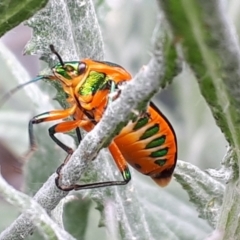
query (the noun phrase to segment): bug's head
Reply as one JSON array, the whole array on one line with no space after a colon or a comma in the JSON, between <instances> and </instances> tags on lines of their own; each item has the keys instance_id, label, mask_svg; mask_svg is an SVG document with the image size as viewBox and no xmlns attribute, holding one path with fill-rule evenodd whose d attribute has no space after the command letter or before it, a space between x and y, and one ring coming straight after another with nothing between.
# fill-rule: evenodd
<instances>
[{"instance_id":1,"label":"bug's head","mask_svg":"<svg viewBox=\"0 0 240 240\"><path fill-rule=\"evenodd\" d=\"M59 61L59 63L55 65L52 69L53 72L56 77L63 82L68 85L69 81L67 80L72 80L81 75L85 73L87 69L87 65L83 62L79 61L72 61L64 62L59 54L55 49L53 45L50 45L50 48L53 54L54 53L56 55Z\"/></svg>"}]
</instances>

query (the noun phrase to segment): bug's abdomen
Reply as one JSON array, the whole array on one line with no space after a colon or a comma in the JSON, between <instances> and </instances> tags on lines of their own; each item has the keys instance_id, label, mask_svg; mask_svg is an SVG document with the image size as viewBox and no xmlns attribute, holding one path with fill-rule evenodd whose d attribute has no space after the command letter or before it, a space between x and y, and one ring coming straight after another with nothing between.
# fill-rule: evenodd
<instances>
[{"instance_id":1,"label":"bug's abdomen","mask_svg":"<svg viewBox=\"0 0 240 240\"><path fill-rule=\"evenodd\" d=\"M134 122L130 122L120 133L114 140L118 146L126 161L133 167L140 172L153 178L159 185L163 186L167 185L170 180L176 164L177 156L177 145L176 136L172 127L169 122L163 114L151 103L146 114Z\"/></svg>"}]
</instances>

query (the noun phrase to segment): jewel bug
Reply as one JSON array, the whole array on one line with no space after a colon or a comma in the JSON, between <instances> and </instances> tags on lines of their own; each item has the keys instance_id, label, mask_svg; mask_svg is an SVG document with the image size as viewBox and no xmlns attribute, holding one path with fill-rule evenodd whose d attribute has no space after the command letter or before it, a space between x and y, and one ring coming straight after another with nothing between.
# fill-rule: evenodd
<instances>
[{"instance_id":1,"label":"jewel bug","mask_svg":"<svg viewBox=\"0 0 240 240\"><path fill-rule=\"evenodd\" d=\"M52 81L58 81L62 86L63 90L66 94L66 100L69 106L67 109L49 111L35 116L30 120L28 126L29 130L30 148L26 155L28 158L36 149L36 142L33 130L33 125L54 120L64 120L64 121L57 124L49 128L49 134L53 141L64 150L68 154L63 164L57 170L56 186L65 191L103 187L115 185L126 185L131 179L131 175L127 163L143 174L149 176L159 185L163 187L167 185L171 179L177 160L177 139L173 128L170 123L160 110L151 102L144 113L140 114L135 120L131 120L112 141L108 148L123 178L123 181L110 181L68 186L63 186L58 183L61 176L61 170L73 153L73 149L61 142L54 134L59 133L68 132L75 129L79 142L81 141L80 127L87 131L91 131L100 120L108 104L108 97L111 92L111 85L113 84L117 90L120 83L130 81L132 77L124 68L114 63L89 59L85 59L78 61L72 61L64 62L61 57L55 49L53 45L50 45L51 52L56 55L59 61L52 69L53 75L39 76L28 82L18 86L2 98L1 102L5 101L15 92L28 84L39 81L43 79L48 79ZM71 120L65 120L65 119L71 116Z\"/></svg>"}]
</instances>

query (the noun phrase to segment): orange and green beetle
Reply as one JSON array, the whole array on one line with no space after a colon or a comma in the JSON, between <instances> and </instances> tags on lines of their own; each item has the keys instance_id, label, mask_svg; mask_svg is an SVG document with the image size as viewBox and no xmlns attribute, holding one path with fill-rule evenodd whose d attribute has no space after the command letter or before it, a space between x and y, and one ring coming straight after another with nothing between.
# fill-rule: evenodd
<instances>
[{"instance_id":1,"label":"orange and green beetle","mask_svg":"<svg viewBox=\"0 0 240 240\"><path fill-rule=\"evenodd\" d=\"M130 121L112 141L108 148L115 162L123 177L123 181L115 181L101 182L82 185L62 186L58 183L62 168L74 151L55 137L56 133L68 132L75 129L80 143L82 137L78 128L82 128L86 131L91 131L100 120L107 106L112 83L116 90L121 83L131 80L131 76L125 69L118 65L113 63L88 59L84 59L80 61L74 61L64 62L51 44L49 49L58 57L59 62L56 66L52 68L53 75L45 76L40 76L26 83L19 86L11 91L4 98L10 96L13 92L30 83L45 79L59 82L62 86L63 90L66 94L66 100L70 106L66 109L49 111L38 115L32 118L29 122L29 130L30 148L26 156L35 151L36 147L35 138L33 132L33 125L48 121L59 120L63 121L49 128L49 134L55 143L68 153L68 155L63 164L58 168L56 182L57 187L64 191L102 187L127 184L130 180L131 176L127 163L140 172L151 177L156 183L163 187L167 185L171 179L177 160L177 139L173 128L167 119L153 103L150 104L144 113L140 114L134 121ZM70 117L72 120L63 120Z\"/></svg>"}]
</instances>

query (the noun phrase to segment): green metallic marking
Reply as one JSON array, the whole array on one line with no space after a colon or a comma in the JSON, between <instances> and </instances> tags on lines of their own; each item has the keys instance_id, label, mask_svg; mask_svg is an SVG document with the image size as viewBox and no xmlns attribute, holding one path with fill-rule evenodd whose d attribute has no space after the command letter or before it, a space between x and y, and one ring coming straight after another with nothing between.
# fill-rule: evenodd
<instances>
[{"instance_id":1,"label":"green metallic marking","mask_svg":"<svg viewBox=\"0 0 240 240\"><path fill-rule=\"evenodd\" d=\"M142 140L150 137L157 133L158 133L159 129L159 124L155 124L155 125L147 129L140 138L140 140Z\"/></svg>"},{"instance_id":2,"label":"green metallic marking","mask_svg":"<svg viewBox=\"0 0 240 240\"><path fill-rule=\"evenodd\" d=\"M147 124L148 122L148 118L146 117L142 117L144 118L140 118L135 125L133 129L135 131L141 128Z\"/></svg>"},{"instance_id":3,"label":"green metallic marking","mask_svg":"<svg viewBox=\"0 0 240 240\"><path fill-rule=\"evenodd\" d=\"M79 94L83 96L92 95L98 91L99 90L103 89L105 85L109 79L105 76L105 74L93 71L91 71L85 81L82 85L79 90Z\"/></svg>"},{"instance_id":4,"label":"green metallic marking","mask_svg":"<svg viewBox=\"0 0 240 240\"><path fill-rule=\"evenodd\" d=\"M131 179L131 175L129 170L127 167L122 173L123 179L126 180L130 180Z\"/></svg>"},{"instance_id":5,"label":"green metallic marking","mask_svg":"<svg viewBox=\"0 0 240 240\"><path fill-rule=\"evenodd\" d=\"M61 69L57 69L56 72L65 78L71 80L72 79L71 76L68 75L66 71L67 70Z\"/></svg>"},{"instance_id":6,"label":"green metallic marking","mask_svg":"<svg viewBox=\"0 0 240 240\"><path fill-rule=\"evenodd\" d=\"M166 155L167 155L168 151L168 147L166 147L166 148L155 151L150 154L150 157L157 158L158 157L162 157Z\"/></svg>"},{"instance_id":7,"label":"green metallic marking","mask_svg":"<svg viewBox=\"0 0 240 240\"><path fill-rule=\"evenodd\" d=\"M157 138L148 143L145 148L146 149L152 148L160 146L164 143L166 139L166 135L164 135L162 136Z\"/></svg>"},{"instance_id":8,"label":"green metallic marking","mask_svg":"<svg viewBox=\"0 0 240 240\"><path fill-rule=\"evenodd\" d=\"M164 166L167 161L167 159L160 159L155 161L154 162L154 163L160 166Z\"/></svg>"},{"instance_id":9,"label":"green metallic marking","mask_svg":"<svg viewBox=\"0 0 240 240\"><path fill-rule=\"evenodd\" d=\"M71 76L69 76L65 68L59 63L54 67L56 72L65 78L70 80L72 79ZM69 65L73 68L76 73L76 75L78 74L78 70L77 70L79 63L79 61L73 61L71 62L64 62L65 65L63 66Z\"/></svg>"}]
</instances>

